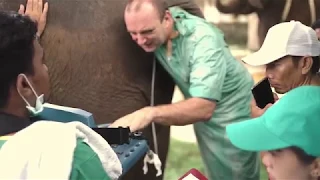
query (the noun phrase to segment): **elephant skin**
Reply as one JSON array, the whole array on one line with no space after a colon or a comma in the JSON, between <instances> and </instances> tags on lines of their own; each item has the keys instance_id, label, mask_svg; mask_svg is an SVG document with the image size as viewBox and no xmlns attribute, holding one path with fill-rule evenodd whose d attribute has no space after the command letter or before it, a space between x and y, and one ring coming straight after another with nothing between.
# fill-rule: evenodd
<instances>
[{"instance_id":1,"label":"elephant skin","mask_svg":"<svg viewBox=\"0 0 320 180\"><path fill-rule=\"evenodd\" d=\"M198 5L197 5L195 1L191 0L166 0L167 3L169 7L176 6L178 6L187 11L191 14L192 14L199 17L204 18L204 14L203 13L200 9Z\"/></svg>"},{"instance_id":2,"label":"elephant skin","mask_svg":"<svg viewBox=\"0 0 320 180\"><path fill-rule=\"evenodd\" d=\"M282 14L285 6L286 0L216 0L216 6L219 11L223 13L230 14L241 14L256 13L258 17L257 25L258 29L257 37L258 39L256 47L260 48L264 40L268 30L270 28L274 25L282 22ZM293 20L300 21L304 24L310 26L314 22L311 22L310 8L308 0L293 0L291 6L290 10L287 17L284 21L288 21ZM320 0L315 0L316 15L316 19L320 19ZM229 3L222 3L222 1L226 1ZM256 48L251 50L257 50Z\"/></svg>"},{"instance_id":3,"label":"elephant skin","mask_svg":"<svg viewBox=\"0 0 320 180\"><path fill-rule=\"evenodd\" d=\"M132 41L130 35L126 32L123 15L127 0L116 0L112 1L98 0L50 0L48 18L46 29L41 39L41 43L45 50L45 62L48 66L51 84L51 90L48 102L71 107L80 108L93 113L96 123L110 123L123 116L146 106L150 105L151 85L152 76L153 54L146 53ZM155 86L155 105L171 103L174 87L174 82L164 69L157 62ZM159 151L159 156L162 162L162 170L165 168L170 135L170 127L166 126L156 125ZM147 175L143 175L143 158L122 179L136 179L143 180L162 179L163 175L159 177L155 177L156 171L153 165L149 165L149 171ZM203 15L200 9L191 0L168 0L168 5L179 5L197 15ZM0 0L0 9L17 11L20 4L26 4L26 0ZM153 150L153 143L151 125L143 131Z\"/></svg>"},{"instance_id":4,"label":"elephant skin","mask_svg":"<svg viewBox=\"0 0 320 180\"><path fill-rule=\"evenodd\" d=\"M215 4L217 9L222 13L229 14L236 14L234 15L241 14L249 14L255 11L255 8L249 4L247 0L216 0L216 4Z\"/></svg>"}]
</instances>

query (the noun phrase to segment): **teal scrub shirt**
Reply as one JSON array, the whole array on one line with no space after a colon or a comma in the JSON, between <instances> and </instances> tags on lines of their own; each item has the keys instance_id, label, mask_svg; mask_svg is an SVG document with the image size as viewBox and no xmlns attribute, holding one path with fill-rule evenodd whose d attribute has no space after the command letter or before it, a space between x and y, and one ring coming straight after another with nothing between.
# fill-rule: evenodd
<instances>
[{"instance_id":1,"label":"teal scrub shirt","mask_svg":"<svg viewBox=\"0 0 320 180\"><path fill-rule=\"evenodd\" d=\"M234 58L224 40L224 36L220 30L210 23L198 17L192 15L178 7L171 7L170 10L175 22L174 28L179 32L178 36L172 40L172 54L168 58L165 44L156 49L155 54L156 58L163 66L173 78L180 89L186 98L197 97L208 99L216 102L216 108L210 120L205 122L194 123L194 128L202 158L206 166L208 176L210 180L259 180L259 158L258 153L244 151L239 149L232 145L226 134L225 128L228 124L250 118L250 103L252 98L251 89L254 83L251 75L241 62Z\"/></svg>"}]
</instances>

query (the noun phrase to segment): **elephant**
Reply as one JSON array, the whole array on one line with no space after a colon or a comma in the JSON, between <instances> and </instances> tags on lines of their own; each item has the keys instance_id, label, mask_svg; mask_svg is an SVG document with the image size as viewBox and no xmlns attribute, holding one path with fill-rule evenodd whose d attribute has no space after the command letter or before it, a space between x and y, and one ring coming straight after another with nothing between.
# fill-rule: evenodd
<instances>
[{"instance_id":1,"label":"elephant","mask_svg":"<svg viewBox=\"0 0 320 180\"><path fill-rule=\"evenodd\" d=\"M221 13L238 15L241 14L247 14L256 13L258 20L256 21L258 24L252 27L257 28L257 44L253 44L249 49L256 50L260 48L264 40L266 35L269 28L278 23L293 20L300 21L306 25L311 26L314 21L320 17L320 0L215 0L215 6ZM249 34L250 37L252 34Z\"/></svg>"},{"instance_id":2,"label":"elephant","mask_svg":"<svg viewBox=\"0 0 320 180\"><path fill-rule=\"evenodd\" d=\"M153 54L147 53L137 46L126 31L123 15L127 0L116 0L112 1L98 0L46 0L49 4L46 29L40 41L45 51L44 59L49 71L51 88L48 102L55 104L83 109L92 113L97 124L110 123L123 116L146 106L150 105L153 59ZM171 103L175 83L167 72L157 62L154 92L154 101L155 105ZM162 171L165 167L170 135L170 127L166 126L156 125L159 150L159 156L162 162ZM150 165L148 174L143 175L143 158L131 170L121 178L125 179L163 179L163 175L157 178L155 168ZM178 5L196 15L203 17L201 10L192 0L168 0L168 6ZM26 4L26 0L0 0L0 9L6 11L18 11L19 4ZM149 143L151 149L154 149L151 128L147 127L143 132Z\"/></svg>"}]
</instances>

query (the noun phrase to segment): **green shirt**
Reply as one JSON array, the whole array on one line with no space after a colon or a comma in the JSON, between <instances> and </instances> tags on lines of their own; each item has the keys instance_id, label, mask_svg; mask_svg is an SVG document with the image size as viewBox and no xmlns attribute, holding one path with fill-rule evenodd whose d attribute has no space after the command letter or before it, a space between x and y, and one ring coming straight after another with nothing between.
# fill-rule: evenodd
<instances>
[{"instance_id":1,"label":"green shirt","mask_svg":"<svg viewBox=\"0 0 320 180\"><path fill-rule=\"evenodd\" d=\"M173 48L172 56L169 59L166 55L166 45L160 46L155 52L155 56L165 68L172 76L186 98L195 97L200 97L216 101L217 106L212 117L212 123L222 125L221 123L232 121L236 121L237 119L249 116L249 106L246 108L241 108L250 102L251 98L250 90L254 83L251 75L241 63L233 57L227 45L224 40L224 36L220 30L203 19L196 17L177 7L173 7L169 9L175 21L175 28L180 34L178 37L172 40Z\"/></svg>"},{"instance_id":2,"label":"green shirt","mask_svg":"<svg viewBox=\"0 0 320 180\"><path fill-rule=\"evenodd\" d=\"M172 53L171 57L167 57L166 48L165 44L156 49L155 54L156 58L173 78L180 89L186 98L196 97L208 99L216 102L216 106L210 121L199 122L194 124L195 133L202 157L207 169L208 179L259 180L259 163L257 153L243 151L237 148L231 143L226 134L225 128L228 124L250 118L250 102L252 99L251 89L254 83L253 78L244 65L233 57L227 45L224 40L224 35L220 30L210 23L201 18L192 15L178 7L173 7L169 9L175 22L174 27L180 34L172 40Z\"/></svg>"},{"instance_id":3,"label":"green shirt","mask_svg":"<svg viewBox=\"0 0 320 180\"><path fill-rule=\"evenodd\" d=\"M72 171L70 175L70 180L110 180L110 179L107 174L103 168L102 164L98 156L91 148L91 147L84 142L82 140L78 139L74 154L73 162L72 167ZM5 140L0 140L0 148L7 141Z\"/></svg>"}]
</instances>

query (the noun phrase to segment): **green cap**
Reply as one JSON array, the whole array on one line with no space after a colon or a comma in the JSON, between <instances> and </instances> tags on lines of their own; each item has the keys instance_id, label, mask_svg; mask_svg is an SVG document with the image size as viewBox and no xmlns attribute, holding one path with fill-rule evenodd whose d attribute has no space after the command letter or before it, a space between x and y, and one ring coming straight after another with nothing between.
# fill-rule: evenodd
<instances>
[{"instance_id":1,"label":"green cap","mask_svg":"<svg viewBox=\"0 0 320 180\"><path fill-rule=\"evenodd\" d=\"M226 127L227 134L232 143L237 147L244 150L253 151L264 151L280 149L295 146L300 148L308 154L316 157L320 157L320 87L316 86L301 86L292 90L287 93L264 113L263 115L257 118L231 124Z\"/></svg>"}]
</instances>

